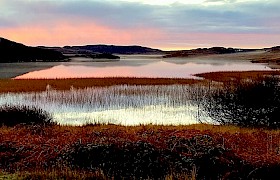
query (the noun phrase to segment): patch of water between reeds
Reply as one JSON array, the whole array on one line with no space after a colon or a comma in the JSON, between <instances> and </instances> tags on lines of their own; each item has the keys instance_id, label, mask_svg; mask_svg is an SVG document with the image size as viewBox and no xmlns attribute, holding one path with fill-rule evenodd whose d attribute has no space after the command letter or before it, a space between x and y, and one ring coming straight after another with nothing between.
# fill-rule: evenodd
<instances>
[{"instance_id":1,"label":"patch of water between reeds","mask_svg":"<svg viewBox=\"0 0 280 180\"><path fill-rule=\"evenodd\" d=\"M107 87L94 87L82 89L76 89L72 88L66 91L59 91L48 87L46 91L42 92L20 93L5 93L0 95L0 104L36 106L52 114L55 122L65 125L82 125L90 123L115 124L124 125L154 124L163 125L183 125L197 123L201 120L206 121L211 120L200 111L198 102L203 98L203 94L207 93L207 88L196 85L160 85L146 86L118 85Z\"/></svg>"}]
</instances>

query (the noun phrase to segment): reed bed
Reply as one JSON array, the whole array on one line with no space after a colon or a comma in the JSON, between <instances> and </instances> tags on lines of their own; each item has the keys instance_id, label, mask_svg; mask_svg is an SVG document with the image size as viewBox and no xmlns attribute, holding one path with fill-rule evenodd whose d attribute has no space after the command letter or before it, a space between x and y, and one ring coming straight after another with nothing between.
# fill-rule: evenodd
<instances>
[{"instance_id":1,"label":"reed bed","mask_svg":"<svg viewBox=\"0 0 280 180\"><path fill-rule=\"evenodd\" d=\"M197 74L195 76L203 78L208 80L220 82L226 82L234 80L251 79L256 79L261 78L265 76L278 76L280 75L280 71L278 70L271 70L269 71L234 71L216 72L212 72Z\"/></svg>"},{"instance_id":2,"label":"reed bed","mask_svg":"<svg viewBox=\"0 0 280 180\"><path fill-rule=\"evenodd\" d=\"M203 111L205 100L212 91L222 87L220 83L198 84L155 84L151 85L145 84L128 84L79 88L73 85L61 90L47 83L41 92L9 92L0 94L0 105L22 105L39 108L52 114L55 121L64 126L55 125L51 127L43 127L38 133L37 129L24 126L8 127L3 126L0 130L0 178L22 179L73 179L77 178L116 179L272 179L279 175L280 165L280 134L279 130L244 128L230 125L224 126L219 125L193 124L194 123L211 121ZM65 126L66 124L80 126Z\"/></svg>"},{"instance_id":3,"label":"reed bed","mask_svg":"<svg viewBox=\"0 0 280 180\"><path fill-rule=\"evenodd\" d=\"M52 87L57 90L68 90L72 87L76 88L99 87L104 87L116 85L163 85L186 84L194 84L198 83L203 82L202 80L194 79L170 78L136 78L130 77L132 78L118 77L111 77L105 78L80 78L58 79L0 79L0 93L15 92L34 92L45 91L48 84Z\"/></svg>"},{"instance_id":4,"label":"reed bed","mask_svg":"<svg viewBox=\"0 0 280 180\"><path fill-rule=\"evenodd\" d=\"M203 116L203 112L198 112L199 108L198 104L208 91L208 87L197 85L119 85L107 87L93 87L81 89L71 88L71 90L61 91L53 89L49 84L47 90L43 92L15 93L4 93L0 95L0 105L10 104L13 105L25 105L38 107L52 114L55 121L61 124L81 125L89 123L97 123L129 125L150 124L169 124L178 125L183 124L198 123L198 118L208 118Z\"/></svg>"}]
</instances>

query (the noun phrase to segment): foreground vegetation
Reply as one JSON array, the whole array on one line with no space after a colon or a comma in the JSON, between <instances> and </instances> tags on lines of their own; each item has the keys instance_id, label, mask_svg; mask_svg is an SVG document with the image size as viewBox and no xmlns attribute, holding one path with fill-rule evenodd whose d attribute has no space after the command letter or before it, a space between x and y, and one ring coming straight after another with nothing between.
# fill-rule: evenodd
<instances>
[{"instance_id":1,"label":"foreground vegetation","mask_svg":"<svg viewBox=\"0 0 280 180\"><path fill-rule=\"evenodd\" d=\"M220 82L211 87L209 82L209 91L196 91L195 97L200 109L204 110L222 125L201 124L184 126L162 126L150 125L128 126L93 124L82 126L61 126L52 122L52 117L40 109L23 106L19 107L3 106L0 110L6 116L0 116L1 123L0 132L0 179L118 179L278 179L280 170L280 135L278 115L279 111L279 82L277 76L269 77L276 74L268 74L264 77L261 73L248 80L244 80L237 75L233 77L228 73L220 74ZM205 83L206 81L175 79L151 79L139 78L133 79L119 78L113 79L106 78L102 79L90 79L78 80L72 79L58 80L0 80L0 92L14 91L12 92L44 91L48 85L57 89L81 88L85 86L106 86L122 84L145 85ZM270 123L262 123L263 119L268 120L272 113L271 120L276 126L270 129ZM251 74L256 74L256 72L247 72L244 76ZM223 77L228 78L232 81L223 81ZM236 109L244 114L236 114ZM13 124L8 123L12 116ZM12 83L20 85L13 88ZM217 74L212 74L213 79ZM33 118L32 123L28 123Z\"/></svg>"},{"instance_id":2,"label":"foreground vegetation","mask_svg":"<svg viewBox=\"0 0 280 180\"><path fill-rule=\"evenodd\" d=\"M238 178L247 179L272 179L279 174L280 166L280 132L257 129L249 129L230 126L219 126L200 124L202 125L178 126L138 126L130 127L111 125L91 125L79 127L55 125L43 128L39 131L28 126L2 127L0 139L0 167L4 176L10 176L42 179L58 177L79 178L93 177L102 179L107 178L152 178L181 179L186 178L205 179L234 179Z\"/></svg>"},{"instance_id":3,"label":"foreground vegetation","mask_svg":"<svg viewBox=\"0 0 280 180\"><path fill-rule=\"evenodd\" d=\"M0 107L0 126L4 126L11 127L18 125L28 125L45 126L49 126L55 124L52 119L51 115L47 112L43 110L36 107L31 107L23 105L21 106L17 106L5 105Z\"/></svg>"},{"instance_id":4,"label":"foreground vegetation","mask_svg":"<svg viewBox=\"0 0 280 180\"><path fill-rule=\"evenodd\" d=\"M245 127L256 127L261 128L280 129L280 123L279 119L280 115L280 95L279 76L267 76L265 77L260 77L256 79L238 79L232 80L222 84L221 87L214 89L210 90L204 97L205 100L202 102L203 108L212 119L220 124L225 125L235 125Z\"/></svg>"}]
</instances>

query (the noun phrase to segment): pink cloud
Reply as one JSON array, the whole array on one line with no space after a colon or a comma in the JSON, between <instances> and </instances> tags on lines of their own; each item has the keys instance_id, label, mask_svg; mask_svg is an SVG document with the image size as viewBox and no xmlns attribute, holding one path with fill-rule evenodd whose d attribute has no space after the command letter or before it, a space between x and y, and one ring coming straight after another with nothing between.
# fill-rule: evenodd
<instances>
[{"instance_id":1,"label":"pink cloud","mask_svg":"<svg viewBox=\"0 0 280 180\"><path fill-rule=\"evenodd\" d=\"M51 25L34 24L11 28L5 28L1 29L1 35L6 38L29 45L34 46L40 45L53 46L75 45L96 44L113 44L128 45L132 44L147 45L151 42L156 41L163 38L164 34L161 30L154 28L144 27L140 28L138 27L126 29L120 29L112 28L108 26L100 25L92 21L85 21L76 19L70 20L72 21L59 20Z\"/></svg>"},{"instance_id":2,"label":"pink cloud","mask_svg":"<svg viewBox=\"0 0 280 180\"><path fill-rule=\"evenodd\" d=\"M223 46L228 47L253 48L269 47L277 45L280 35L276 34L266 34L226 33L182 33L184 32L176 33L168 32L160 28L140 26L129 28L118 28L99 24L93 21L87 20L83 20L76 18L70 19L56 19L55 22L43 24L43 22L32 24L28 24L19 27L1 28L1 36L28 45L35 46L39 45L52 46L77 45L96 44L134 45L141 45L168 50L175 49L189 49L203 47Z\"/></svg>"}]
</instances>

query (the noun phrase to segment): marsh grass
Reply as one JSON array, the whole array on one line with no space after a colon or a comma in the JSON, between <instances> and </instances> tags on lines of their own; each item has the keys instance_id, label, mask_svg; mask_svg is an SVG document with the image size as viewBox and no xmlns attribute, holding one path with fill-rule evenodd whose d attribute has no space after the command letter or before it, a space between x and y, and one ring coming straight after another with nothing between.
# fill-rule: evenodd
<instances>
[{"instance_id":1,"label":"marsh grass","mask_svg":"<svg viewBox=\"0 0 280 180\"><path fill-rule=\"evenodd\" d=\"M246 179L271 177L278 174L280 166L279 161L280 134L278 130L272 131L256 129L250 129L231 126L219 126L203 124L183 126L134 126L128 127L124 126L108 125L83 126L79 127L67 126L54 126L49 133L41 134L34 134L24 127L16 128L1 127L0 168L10 175L20 175L23 177L33 178L76 177L95 177L103 179L121 179L125 178L132 179L147 178L154 179L158 177L162 179L188 179L192 178L201 179L232 179L237 178Z\"/></svg>"},{"instance_id":2,"label":"marsh grass","mask_svg":"<svg viewBox=\"0 0 280 180\"><path fill-rule=\"evenodd\" d=\"M271 130L256 128L245 128L228 124L224 126L220 125L196 124L185 126L180 125L172 126L154 125L150 124L138 126L127 126L91 124L84 126L65 126L55 125L50 129L46 129L44 134L33 133L29 128L23 127L14 128L8 127L1 127L0 136L0 169L4 172L4 176L10 178L27 177L27 179L67 178L72 179L80 177L88 178L113 179L139 179L143 177L150 179L156 178L169 179L272 179L279 176L280 166L280 130ZM20 94L22 103L26 103L26 99L48 103L53 102L59 104L61 108L63 103L87 104L93 107L106 107L115 99L108 98L106 93L117 99L118 105L110 108L137 106L134 101L138 100L138 96L145 99L140 106L168 103L172 108L183 105L195 104L195 115L200 116L203 102L210 90L216 90L223 85L219 83L213 86L211 84L188 87L184 85L173 85L164 90L164 98L159 94L163 90L146 86L112 86L113 93L107 89L100 89L98 97L92 102L89 97L84 97L87 91L96 91L96 88L78 89L74 86L66 92L54 90L51 85L47 91L38 94L34 93ZM167 170L167 172L154 173L157 171L150 171L149 167L156 170L161 169ZM149 95L158 97L152 101ZM11 93L7 95L13 98L15 94ZM19 100L11 98L13 102ZM111 100L106 102L106 97ZM182 93L178 93L180 88Z\"/></svg>"},{"instance_id":3,"label":"marsh grass","mask_svg":"<svg viewBox=\"0 0 280 180\"><path fill-rule=\"evenodd\" d=\"M238 81L246 79L257 79L262 78L266 76L278 76L280 75L280 71L279 70L276 70L272 71L234 71L216 72L212 72L197 74L195 76L201 77L211 81L224 82L226 83L233 80Z\"/></svg>"},{"instance_id":4,"label":"marsh grass","mask_svg":"<svg viewBox=\"0 0 280 180\"><path fill-rule=\"evenodd\" d=\"M32 92L45 91L47 86L50 85L53 89L60 90L68 90L72 87L77 88L100 87L105 87L117 85L163 85L186 84L193 84L198 83L204 81L193 79L171 78L137 78L114 77L110 78L81 78L59 79L0 79L0 93L15 92Z\"/></svg>"},{"instance_id":5,"label":"marsh grass","mask_svg":"<svg viewBox=\"0 0 280 180\"><path fill-rule=\"evenodd\" d=\"M53 169L54 170L40 170L42 171L37 170L30 172L26 172L6 173L0 173L0 179L15 180L44 180L48 179L53 180L68 180L77 179L84 180L89 179L102 180L107 179L103 173L102 171L91 172L85 171L78 171L67 169L61 171Z\"/></svg>"},{"instance_id":6,"label":"marsh grass","mask_svg":"<svg viewBox=\"0 0 280 180\"><path fill-rule=\"evenodd\" d=\"M0 104L22 105L39 107L49 112L53 115L55 121L62 124L80 125L90 123L109 123L126 125L149 124L184 124L197 123L198 114L197 113L197 104L208 90L207 87L199 85L187 85L178 84L174 85L119 85L107 87L92 87L81 89L71 88L71 90L62 91L54 90L50 85L47 90L43 92L15 93L5 93L0 96ZM203 118L203 112L200 111L199 118Z\"/></svg>"}]
</instances>

